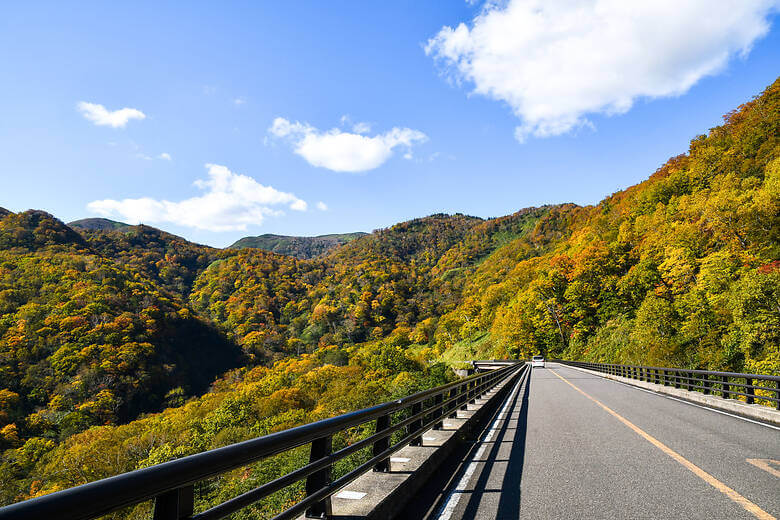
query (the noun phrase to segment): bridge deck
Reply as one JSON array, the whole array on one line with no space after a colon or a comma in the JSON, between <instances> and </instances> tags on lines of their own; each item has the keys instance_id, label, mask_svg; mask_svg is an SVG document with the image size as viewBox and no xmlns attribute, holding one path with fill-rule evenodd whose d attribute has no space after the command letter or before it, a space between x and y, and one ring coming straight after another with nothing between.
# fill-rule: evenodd
<instances>
[{"instance_id":1,"label":"bridge deck","mask_svg":"<svg viewBox=\"0 0 780 520\"><path fill-rule=\"evenodd\" d=\"M534 369L527 382L517 387L453 479L454 485L444 494L433 517L445 520L465 518L531 519L702 518L713 519L770 518L780 515L780 462L749 464L748 459L780 461L780 430L677 401L567 367L549 363L545 369Z\"/></svg>"}]
</instances>

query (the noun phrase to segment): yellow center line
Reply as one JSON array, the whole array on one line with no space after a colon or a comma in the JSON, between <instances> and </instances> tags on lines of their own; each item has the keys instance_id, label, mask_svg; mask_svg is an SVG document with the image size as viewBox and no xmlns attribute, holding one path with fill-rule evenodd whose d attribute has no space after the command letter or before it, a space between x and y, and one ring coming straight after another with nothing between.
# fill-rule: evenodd
<instances>
[{"instance_id":1,"label":"yellow center line","mask_svg":"<svg viewBox=\"0 0 780 520\"><path fill-rule=\"evenodd\" d=\"M565 378L554 371L550 371L577 391L616 418L639 435L668 455L706 482L761 520L777 520L774 516L768 513L752 502L713 476L703 470L682 456L617 413L573 384Z\"/></svg>"},{"instance_id":2,"label":"yellow center line","mask_svg":"<svg viewBox=\"0 0 780 520\"><path fill-rule=\"evenodd\" d=\"M769 459L746 459L747 462L771 474L776 477L780 478L780 472L769 464L774 464L780 466L780 461Z\"/></svg>"}]
</instances>

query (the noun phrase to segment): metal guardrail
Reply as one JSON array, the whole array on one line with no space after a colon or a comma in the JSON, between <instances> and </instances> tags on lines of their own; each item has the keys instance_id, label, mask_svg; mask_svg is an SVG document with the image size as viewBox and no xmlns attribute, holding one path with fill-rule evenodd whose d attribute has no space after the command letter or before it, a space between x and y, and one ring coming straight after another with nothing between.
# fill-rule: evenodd
<instances>
[{"instance_id":1,"label":"metal guardrail","mask_svg":"<svg viewBox=\"0 0 780 520\"><path fill-rule=\"evenodd\" d=\"M389 457L406 445L421 445L423 432L430 428L441 429L444 416L453 417L462 409L506 379L527 369L525 364L518 363L490 372L485 372L397 400L172 461L122 474L0 508L0 520L22 520L55 518L59 520L89 520L126 507L154 499L154 520L213 520L225 517L305 478L306 497L277 516L275 520L292 518L304 512L311 518L324 518L331 515L330 496L368 470L389 471ZM194 515L194 484L201 481L307 444L311 444L309 464L200 513ZM375 434L332 453L332 435L375 420ZM370 459L337 480L331 479L331 470L335 462L370 446L372 450ZM393 423L393 415L408 410L408 417ZM399 430L405 434L391 446L391 435Z\"/></svg>"},{"instance_id":2,"label":"metal guardrail","mask_svg":"<svg viewBox=\"0 0 780 520\"><path fill-rule=\"evenodd\" d=\"M596 371L612 375L625 377L662 385L694 391L699 391L705 394L715 395L719 393L721 397L728 399L737 396L745 397L745 402L752 405L757 400L764 400L773 403L780 411L780 376L672 368L645 366L623 365L581 362L575 361L553 360L558 363Z\"/></svg>"}]
</instances>

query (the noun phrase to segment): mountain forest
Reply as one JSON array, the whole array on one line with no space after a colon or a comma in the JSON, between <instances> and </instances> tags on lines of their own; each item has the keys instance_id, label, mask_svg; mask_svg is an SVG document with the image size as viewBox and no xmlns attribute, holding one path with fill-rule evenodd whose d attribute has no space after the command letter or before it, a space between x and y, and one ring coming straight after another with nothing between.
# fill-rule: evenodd
<instances>
[{"instance_id":1,"label":"mountain forest","mask_svg":"<svg viewBox=\"0 0 780 520\"><path fill-rule=\"evenodd\" d=\"M780 375L780 78L760 95L724 116L723 124L691 140L688 152L672 158L641 183L608 196L594 207L560 204L524 209L499 218L435 214L364 234L328 235L315 241L270 235L251 237L228 249L206 247L146 225L128 225L103 219L85 219L67 225L45 211L0 212L0 503L7 504L368 406L455 379L452 368L470 359L546 357L604 362L684 367ZM199 486L196 511L245 491L299 466L307 454L294 450ZM303 492L295 485L234 516L241 519L272 515ZM149 509L144 504L113 514L112 518L143 518ZM338 448L366 434L355 430L334 440Z\"/></svg>"}]
</instances>

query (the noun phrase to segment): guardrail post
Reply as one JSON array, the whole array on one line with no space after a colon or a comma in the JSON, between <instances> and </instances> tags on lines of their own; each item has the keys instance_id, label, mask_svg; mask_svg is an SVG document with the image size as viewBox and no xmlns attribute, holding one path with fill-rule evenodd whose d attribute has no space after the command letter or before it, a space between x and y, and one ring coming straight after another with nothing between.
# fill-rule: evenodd
<instances>
[{"instance_id":1,"label":"guardrail post","mask_svg":"<svg viewBox=\"0 0 780 520\"><path fill-rule=\"evenodd\" d=\"M730 397L730 387L728 383L728 377L726 376L722 376L721 379L721 387L722 392L721 393L723 398L729 399Z\"/></svg>"},{"instance_id":2,"label":"guardrail post","mask_svg":"<svg viewBox=\"0 0 780 520\"><path fill-rule=\"evenodd\" d=\"M777 387L776 396L777 401L776 402L776 409L779 410L780 410L780 381L777 381L776 386Z\"/></svg>"},{"instance_id":3,"label":"guardrail post","mask_svg":"<svg viewBox=\"0 0 780 520\"><path fill-rule=\"evenodd\" d=\"M332 473L332 466L329 465L321 470L315 472L308 476L306 482L306 495L309 496L326 487L331 483ZM310 459L310 463L332 454L332 435L314 440L311 444ZM323 500L315 503L307 509L305 514L306 518L326 518L332 516L331 498L328 497Z\"/></svg>"},{"instance_id":4,"label":"guardrail post","mask_svg":"<svg viewBox=\"0 0 780 520\"><path fill-rule=\"evenodd\" d=\"M372 455L377 456L389 448L390 442L390 437L385 437L374 442L372 448ZM376 433L379 433L389 428L391 418L390 413L377 418L376 425ZM376 463L373 469L376 472L388 472L390 468L389 461L389 457L385 459L383 459Z\"/></svg>"},{"instance_id":5,"label":"guardrail post","mask_svg":"<svg viewBox=\"0 0 780 520\"><path fill-rule=\"evenodd\" d=\"M753 379L751 378L746 378L746 384L745 393L748 394L746 398L747 405L748 404L753 404L754 402L754 390L752 387L753 383Z\"/></svg>"},{"instance_id":6,"label":"guardrail post","mask_svg":"<svg viewBox=\"0 0 780 520\"><path fill-rule=\"evenodd\" d=\"M448 396L448 400L455 399L454 401L446 406L450 407L448 418L457 418L458 400L457 396L458 394L458 388L456 387L451 388Z\"/></svg>"},{"instance_id":7,"label":"guardrail post","mask_svg":"<svg viewBox=\"0 0 780 520\"><path fill-rule=\"evenodd\" d=\"M443 398L443 393L440 393L435 396L434 401L434 407L438 407L434 412L434 417L438 418L442 417L444 413L444 409L442 408ZM442 429L443 425L443 421L435 422L433 429L437 430Z\"/></svg>"},{"instance_id":8,"label":"guardrail post","mask_svg":"<svg viewBox=\"0 0 780 520\"><path fill-rule=\"evenodd\" d=\"M172 490L156 497L154 507L153 520L178 520L190 518L194 510L194 488L192 484L184 487Z\"/></svg>"},{"instance_id":9,"label":"guardrail post","mask_svg":"<svg viewBox=\"0 0 780 520\"><path fill-rule=\"evenodd\" d=\"M706 374L702 374L702 380L703 392L705 395L709 395L710 393L711 384L709 378L710 377Z\"/></svg>"},{"instance_id":10,"label":"guardrail post","mask_svg":"<svg viewBox=\"0 0 780 520\"><path fill-rule=\"evenodd\" d=\"M680 381L679 372L675 371L674 374L674 387L676 388L680 388Z\"/></svg>"},{"instance_id":11,"label":"guardrail post","mask_svg":"<svg viewBox=\"0 0 780 520\"><path fill-rule=\"evenodd\" d=\"M421 429L422 423L422 418L418 418L410 423L407 427L407 434L411 435L417 432ZM413 416L419 414L422 410L422 403L418 402L411 406L411 415ZM410 441L410 446L419 446L422 444L422 440L421 436L417 436Z\"/></svg>"}]
</instances>

